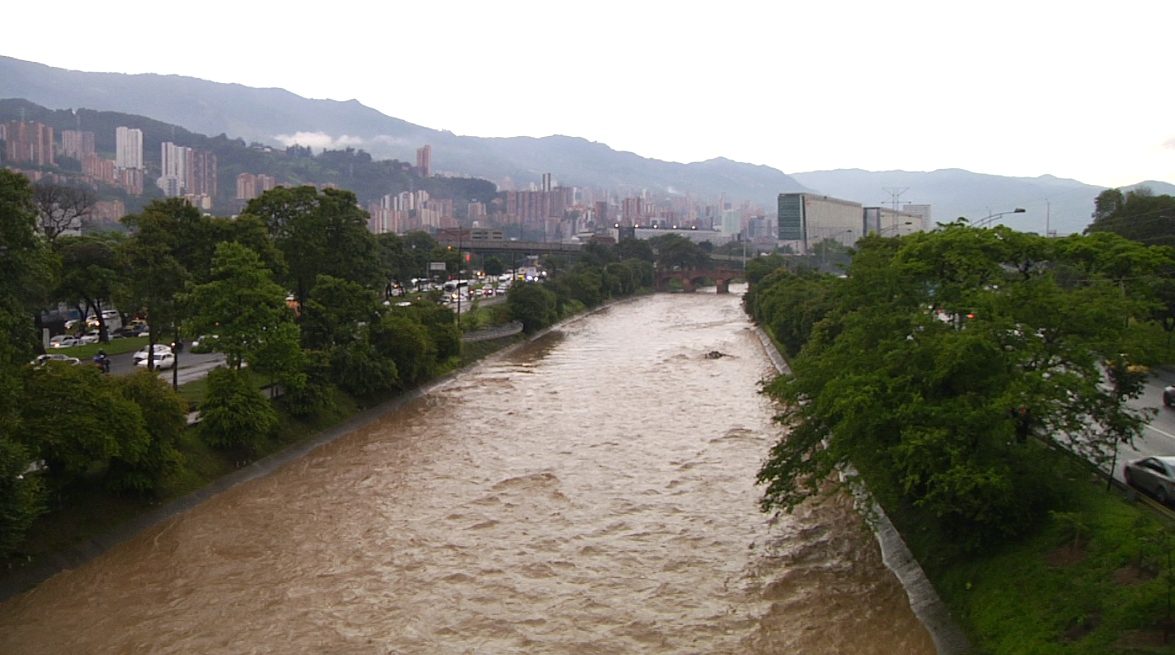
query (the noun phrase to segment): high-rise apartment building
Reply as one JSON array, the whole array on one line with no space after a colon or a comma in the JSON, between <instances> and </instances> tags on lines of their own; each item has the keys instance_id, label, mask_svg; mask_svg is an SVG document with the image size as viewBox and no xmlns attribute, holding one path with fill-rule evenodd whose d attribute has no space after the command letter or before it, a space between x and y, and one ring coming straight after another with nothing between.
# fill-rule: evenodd
<instances>
[{"instance_id":1,"label":"high-rise apartment building","mask_svg":"<svg viewBox=\"0 0 1175 655\"><path fill-rule=\"evenodd\" d=\"M55 166L54 147L54 135L53 128L38 122L12 121L4 124L5 150L5 162L11 164L23 163L38 166Z\"/></svg>"},{"instance_id":2,"label":"high-rise apartment building","mask_svg":"<svg viewBox=\"0 0 1175 655\"><path fill-rule=\"evenodd\" d=\"M276 187L276 179L272 176L262 174L242 173L237 176L236 183L236 192L235 199L240 200L250 200L258 197L263 193Z\"/></svg>"},{"instance_id":3,"label":"high-rise apartment building","mask_svg":"<svg viewBox=\"0 0 1175 655\"><path fill-rule=\"evenodd\" d=\"M189 178L187 182L188 193L207 196L211 198L216 198L218 190L217 178L218 174L217 156L213 152L199 150L191 150L191 164L189 168Z\"/></svg>"},{"instance_id":4,"label":"high-rise apartment building","mask_svg":"<svg viewBox=\"0 0 1175 655\"><path fill-rule=\"evenodd\" d=\"M205 196L209 198L215 198L217 194L217 158L213 153L182 146L169 142L162 142L161 147L161 176L158 180L158 186L170 197L186 195Z\"/></svg>"},{"instance_id":5,"label":"high-rise apartment building","mask_svg":"<svg viewBox=\"0 0 1175 655\"><path fill-rule=\"evenodd\" d=\"M95 154L96 150L95 141L95 134L91 131L69 130L62 130L61 135L62 139L61 154L63 156L82 161L88 156Z\"/></svg>"},{"instance_id":6,"label":"high-rise apartment building","mask_svg":"<svg viewBox=\"0 0 1175 655\"><path fill-rule=\"evenodd\" d=\"M417 168L418 172L421 177L430 177L431 173L431 145L425 145L416 151L417 163Z\"/></svg>"},{"instance_id":7,"label":"high-rise apartment building","mask_svg":"<svg viewBox=\"0 0 1175 655\"><path fill-rule=\"evenodd\" d=\"M157 182L158 186L163 190L165 195L169 197L177 197L187 193L187 182L189 162L191 149L183 146L179 146L171 142L162 142L161 147L161 175Z\"/></svg>"},{"instance_id":8,"label":"high-rise apartment building","mask_svg":"<svg viewBox=\"0 0 1175 655\"><path fill-rule=\"evenodd\" d=\"M143 169L143 138L142 131L136 128L130 128L121 126L116 128L116 154L115 163L116 167L126 169Z\"/></svg>"}]
</instances>

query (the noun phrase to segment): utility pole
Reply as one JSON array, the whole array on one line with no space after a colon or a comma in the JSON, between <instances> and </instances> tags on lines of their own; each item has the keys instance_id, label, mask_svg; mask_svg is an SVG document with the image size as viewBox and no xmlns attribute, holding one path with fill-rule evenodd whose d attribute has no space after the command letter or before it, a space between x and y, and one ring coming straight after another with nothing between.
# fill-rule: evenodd
<instances>
[{"instance_id":1,"label":"utility pole","mask_svg":"<svg viewBox=\"0 0 1175 655\"><path fill-rule=\"evenodd\" d=\"M892 210L896 213L899 207L899 201L900 197L905 191L909 190L909 187L883 187L883 190L890 194L891 197L890 202Z\"/></svg>"}]
</instances>

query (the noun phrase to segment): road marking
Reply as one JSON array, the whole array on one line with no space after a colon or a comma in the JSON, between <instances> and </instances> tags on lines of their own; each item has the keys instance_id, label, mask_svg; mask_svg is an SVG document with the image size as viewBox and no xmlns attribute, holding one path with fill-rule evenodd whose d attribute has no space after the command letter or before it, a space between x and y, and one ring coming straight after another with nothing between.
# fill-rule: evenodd
<instances>
[{"instance_id":1,"label":"road marking","mask_svg":"<svg viewBox=\"0 0 1175 655\"><path fill-rule=\"evenodd\" d=\"M1175 439L1175 435L1160 429L1148 424L1145 427L1161 434L1171 439Z\"/></svg>"}]
</instances>

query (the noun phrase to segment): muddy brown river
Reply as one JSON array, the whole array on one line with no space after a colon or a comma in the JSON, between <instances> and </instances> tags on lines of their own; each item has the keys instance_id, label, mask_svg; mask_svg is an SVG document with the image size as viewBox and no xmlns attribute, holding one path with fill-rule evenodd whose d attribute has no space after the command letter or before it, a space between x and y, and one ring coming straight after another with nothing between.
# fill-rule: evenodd
<instances>
[{"instance_id":1,"label":"muddy brown river","mask_svg":"<svg viewBox=\"0 0 1175 655\"><path fill-rule=\"evenodd\" d=\"M758 382L774 371L734 294L661 294L609 307L452 378L424 396L262 478L244 483L0 605L0 654L120 653L424 653L780 653L929 654L935 650L896 579L884 566L875 539L848 502L834 497L773 520L758 511L755 471L778 432L769 400L757 393Z\"/></svg>"}]
</instances>

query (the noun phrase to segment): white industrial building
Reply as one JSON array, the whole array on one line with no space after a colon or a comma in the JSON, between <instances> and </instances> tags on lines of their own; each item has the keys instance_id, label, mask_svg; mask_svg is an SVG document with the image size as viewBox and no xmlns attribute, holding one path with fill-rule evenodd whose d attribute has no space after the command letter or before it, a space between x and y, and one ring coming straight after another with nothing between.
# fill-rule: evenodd
<instances>
[{"instance_id":1,"label":"white industrial building","mask_svg":"<svg viewBox=\"0 0 1175 655\"><path fill-rule=\"evenodd\" d=\"M866 234L880 234L884 236L900 236L927 229L930 212L930 205L908 206L903 210L880 207L865 207L860 203L809 193L784 193L778 195L778 216L777 221L779 245L789 245L796 253L807 254L819 241L832 240L849 247Z\"/></svg>"}]
</instances>

